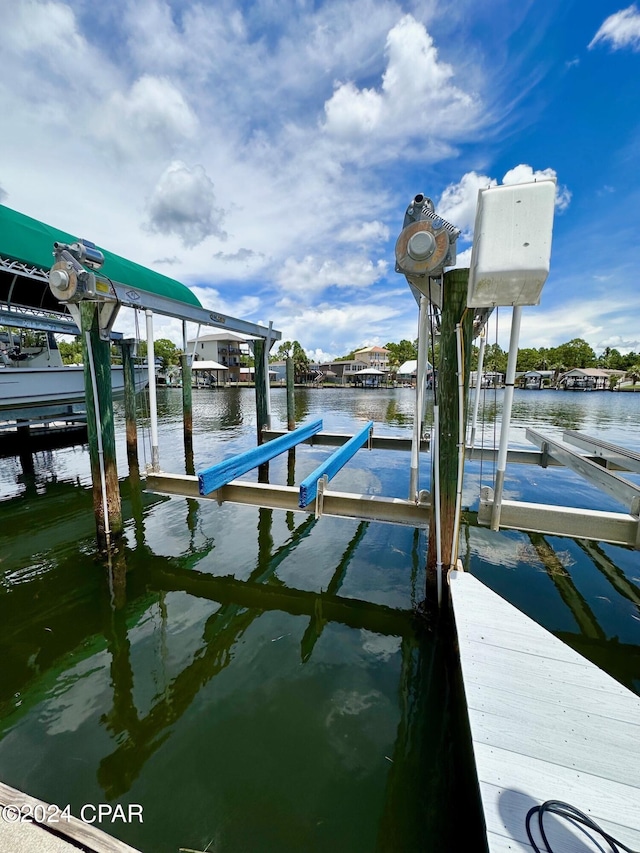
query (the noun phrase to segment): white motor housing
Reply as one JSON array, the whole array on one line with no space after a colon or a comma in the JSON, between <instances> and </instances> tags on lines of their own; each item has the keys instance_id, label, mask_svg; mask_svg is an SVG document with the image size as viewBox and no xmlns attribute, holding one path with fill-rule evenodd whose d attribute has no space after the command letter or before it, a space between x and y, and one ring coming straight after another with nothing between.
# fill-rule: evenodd
<instances>
[{"instance_id":1,"label":"white motor housing","mask_svg":"<svg viewBox=\"0 0 640 853\"><path fill-rule=\"evenodd\" d=\"M514 185L505 185L479 190L468 287L467 306L472 307L487 307L503 305L534 305L539 303L541 291L549 272L556 187L554 178Z\"/></svg>"}]
</instances>

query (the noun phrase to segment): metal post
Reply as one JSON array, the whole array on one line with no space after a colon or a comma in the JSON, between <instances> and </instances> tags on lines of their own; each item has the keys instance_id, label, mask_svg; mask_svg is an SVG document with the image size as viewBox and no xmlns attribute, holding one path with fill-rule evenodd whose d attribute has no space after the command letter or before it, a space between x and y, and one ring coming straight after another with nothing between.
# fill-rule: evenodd
<instances>
[{"instance_id":1,"label":"metal post","mask_svg":"<svg viewBox=\"0 0 640 853\"><path fill-rule=\"evenodd\" d=\"M158 425L155 362L153 326L153 313L151 309L145 309L147 340L147 352L149 399L150 422L151 434L151 468L154 473L160 471L159 460Z\"/></svg>"},{"instance_id":2,"label":"metal post","mask_svg":"<svg viewBox=\"0 0 640 853\"><path fill-rule=\"evenodd\" d=\"M513 311L503 406L500 441L498 455L494 499L491 522L491 530L499 530L503 490L505 476L510 424L514 391L516 366L518 354L518 348L522 310L522 306L514 306Z\"/></svg>"},{"instance_id":3,"label":"metal post","mask_svg":"<svg viewBox=\"0 0 640 853\"><path fill-rule=\"evenodd\" d=\"M420 444L422 432L422 421L424 410L424 397L426 377L426 367L428 348L427 344L428 334L428 298L423 294L420 299L419 313L418 343L415 408L411 452L410 480L408 500L417 502L419 485L419 462Z\"/></svg>"},{"instance_id":4,"label":"metal post","mask_svg":"<svg viewBox=\"0 0 640 853\"><path fill-rule=\"evenodd\" d=\"M483 329L480 339L480 345L478 358L477 373L475 388L474 405L472 420L470 439L470 446L472 450L475 445L475 441L479 406L481 385L486 339L485 329Z\"/></svg>"}]
</instances>

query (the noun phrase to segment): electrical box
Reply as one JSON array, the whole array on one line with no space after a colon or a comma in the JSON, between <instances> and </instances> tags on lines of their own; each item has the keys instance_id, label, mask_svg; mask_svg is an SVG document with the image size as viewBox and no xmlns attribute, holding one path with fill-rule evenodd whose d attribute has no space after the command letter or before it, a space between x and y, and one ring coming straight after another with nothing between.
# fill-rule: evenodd
<instances>
[{"instance_id":1,"label":"electrical box","mask_svg":"<svg viewBox=\"0 0 640 853\"><path fill-rule=\"evenodd\" d=\"M541 291L549 272L556 186L555 179L547 179L534 182L493 187L479 191L468 286L467 306L472 307L487 307L503 305L534 305L539 303Z\"/></svg>"}]
</instances>

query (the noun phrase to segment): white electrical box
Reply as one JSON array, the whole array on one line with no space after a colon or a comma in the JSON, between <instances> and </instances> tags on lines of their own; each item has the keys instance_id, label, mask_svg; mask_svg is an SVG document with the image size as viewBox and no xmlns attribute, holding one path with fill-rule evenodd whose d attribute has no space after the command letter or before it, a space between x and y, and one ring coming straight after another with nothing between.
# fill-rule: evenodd
<instances>
[{"instance_id":1,"label":"white electrical box","mask_svg":"<svg viewBox=\"0 0 640 853\"><path fill-rule=\"evenodd\" d=\"M479 191L468 286L467 306L472 307L488 307L502 305L534 305L539 303L541 291L549 272L556 186L555 179L547 179L534 182L493 187Z\"/></svg>"}]
</instances>

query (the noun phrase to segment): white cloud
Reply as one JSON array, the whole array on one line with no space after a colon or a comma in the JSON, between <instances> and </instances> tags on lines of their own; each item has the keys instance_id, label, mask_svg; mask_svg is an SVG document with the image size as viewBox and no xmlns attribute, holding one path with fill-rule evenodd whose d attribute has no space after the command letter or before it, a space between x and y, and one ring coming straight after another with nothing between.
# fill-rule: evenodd
<instances>
[{"instance_id":1,"label":"white cloud","mask_svg":"<svg viewBox=\"0 0 640 853\"><path fill-rule=\"evenodd\" d=\"M341 242L353 243L361 245L378 242L384 242L389 239L389 228L378 220L364 222L356 222L347 226L339 233L338 238Z\"/></svg>"},{"instance_id":2,"label":"white cloud","mask_svg":"<svg viewBox=\"0 0 640 853\"><path fill-rule=\"evenodd\" d=\"M388 261L380 260L374 263L371 259L360 257L353 257L342 260L330 259L307 255L301 262L291 257L287 258L277 278L282 290L294 292L303 298L305 294L317 294L332 286L358 289L367 288L387 273Z\"/></svg>"},{"instance_id":3,"label":"white cloud","mask_svg":"<svg viewBox=\"0 0 640 853\"><path fill-rule=\"evenodd\" d=\"M3 45L18 52L32 52L45 53L63 59L66 55L85 50L86 46L85 40L78 30L74 14L67 4L55 2L38 2L38 0L21 0L21 2L3 4Z\"/></svg>"},{"instance_id":4,"label":"white cloud","mask_svg":"<svg viewBox=\"0 0 640 853\"><path fill-rule=\"evenodd\" d=\"M301 307L291 304L282 304L277 307L273 317L274 323L281 331L284 339L300 341L307 351L315 354L322 353L324 361L331 361L366 342L384 344L391 338L415 338L417 326L417 310L407 287L404 300L356 299L342 304L322 302L314 306ZM408 305L414 317L406 327L410 331L405 335L404 313ZM389 334L389 327L398 328L398 335Z\"/></svg>"},{"instance_id":5,"label":"white cloud","mask_svg":"<svg viewBox=\"0 0 640 853\"><path fill-rule=\"evenodd\" d=\"M437 213L457 227L469 238L473 231L477 206L478 190L497 185L497 181L484 175L480 175L473 171L465 174L460 181L445 188L438 203L435 205Z\"/></svg>"},{"instance_id":6,"label":"white cloud","mask_svg":"<svg viewBox=\"0 0 640 853\"><path fill-rule=\"evenodd\" d=\"M472 240L479 190L498 185L498 180L472 171L465 174L460 181L445 188L436 206L436 212L461 230L466 240ZM502 179L503 185L512 185L544 179L557 179L555 169L535 170L527 164L520 164L507 172ZM566 209L571 199L571 192L564 186L556 185L556 207L561 211Z\"/></svg>"},{"instance_id":7,"label":"white cloud","mask_svg":"<svg viewBox=\"0 0 640 853\"><path fill-rule=\"evenodd\" d=\"M613 335L599 341L594 347L596 352L600 353L607 347L618 350L621 354L625 355L631 352L640 352L640 339L625 339L618 335Z\"/></svg>"},{"instance_id":8,"label":"white cloud","mask_svg":"<svg viewBox=\"0 0 640 853\"><path fill-rule=\"evenodd\" d=\"M101 139L108 138L119 153L128 157L137 154L148 158L151 153L171 152L177 144L195 136L199 124L198 119L175 84L167 78L144 75L137 79L126 93L115 91L104 105L104 114L95 129L96 135Z\"/></svg>"},{"instance_id":9,"label":"white cloud","mask_svg":"<svg viewBox=\"0 0 640 853\"><path fill-rule=\"evenodd\" d=\"M632 5L610 16L605 20L588 46L590 50L597 44L601 42L609 43L614 50L629 47L635 51L640 50L640 12L636 6Z\"/></svg>"},{"instance_id":10,"label":"white cloud","mask_svg":"<svg viewBox=\"0 0 640 853\"><path fill-rule=\"evenodd\" d=\"M479 101L453 84L454 70L452 66L439 60L434 41L424 26L408 13L389 31L386 43L387 67L383 75L380 88L359 88L351 81L338 83L332 96L324 105L325 115L323 129L332 138L343 144L342 154L346 157L363 155L363 146L367 147L369 156L379 159L398 154L398 146L405 150L408 142L420 142L420 157L429 149L437 156L448 148L446 140L456 138L462 130L471 128L479 118ZM383 142L391 142L393 146L380 148Z\"/></svg>"},{"instance_id":11,"label":"white cloud","mask_svg":"<svg viewBox=\"0 0 640 853\"><path fill-rule=\"evenodd\" d=\"M224 214L221 210L216 208L213 184L202 167L198 165L190 169L183 162L175 161L167 168L160 178L149 201L148 208L149 217L148 226L151 231L166 235L177 235L186 248L192 248L210 236L214 235L222 238L226 236L221 226Z\"/></svg>"},{"instance_id":12,"label":"white cloud","mask_svg":"<svg viewBox=\"0 0 640 853\"><path fill-rule=\"evenodd\" d=\"M520 164L507 172L504 176L502 182L505 185L512 185L530 182L537 180L552 179L557 181L557 174L555 170L551 168L540 170L534 170L530 165ZM570 203L571 199L571 193L567 187L556 184L556 192L555 205L559 211L564 211Z\"/></svg>"},{"instance_id":13,"label":"white cloud","mask_svg":"<svg viewBox=\"0 0 640 853\"><path fill-rule=\"evenodd\" d=\"M454 268L462 269L469 268L471 261L472 247L469 247L462 252L458 252L456 258L456 263L454 266Z\"/></svg>"},{"instance_id":14,"label":"white cloud","mask_svg":"<svg viewBox=\"0 0 640 853\"><path fill-rule=\"evenodd\" d=\"M257 318L259 312L265 308L260 296L254 294L230 293L228 298L223 297L218 288L201 285L195 285L190 287L205 308L230 316L241 318ZM251 321L264 325L268 325L268 320L266 323L256 319Z\"/></svg>"}]
</instances>

